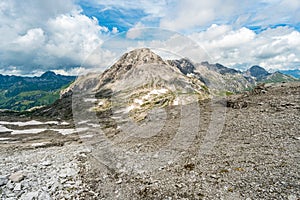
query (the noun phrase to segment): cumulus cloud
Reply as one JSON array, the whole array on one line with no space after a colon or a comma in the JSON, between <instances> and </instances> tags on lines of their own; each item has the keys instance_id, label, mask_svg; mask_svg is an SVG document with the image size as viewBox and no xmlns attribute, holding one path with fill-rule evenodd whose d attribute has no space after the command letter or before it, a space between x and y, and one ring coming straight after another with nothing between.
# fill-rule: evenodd
<instances>
[{"instance_id":1,"label":"cumulus cloud","mask_svg":"<svg viewBox=\"0 0 300 200\"><path fill-rule=\"evenodd\" d=\"M94 50L100 46L110 33L107 27L100 26L98 20L93 17L88 17L82 13L80 8L71 0L62 1L56 0L44 2L37 0L21 1L14 0L0 3L0 36L0 63L3 68L10 69L12 65L16 70L10 70L18 74L28 74L34 71L38 73L41 71L58 68L63 68L67 69L84 63L87 68L97 65L101 66L104 62L101 59L103 51L100 50L96 56ZM112 32L117 33L117 28L113 28Z\"/></svg>"},{"instance_id":2,"label":"cumulus cloud","mask_svg":"<svg viewBox=\"0 0 300 200\"><path fill-rule=\"evenodd\" d=\"M300 4L298 0L277 0L245 1L223 0L195 1L193 0L175 0L174 6L170 9L163 10L167 13L161 16L160 23L160 27L173 30L189 32L193 30L205 29L214 23L221 24L230 24L235 27L238 28L245 26L257 26L265 28L271 25L282 24L287 24L294 25L299 23L300 13Z\"/></svg>"},{"instance_id":3,"label":"cumulus cloud","mask_svg":"<svg viewBox=\"0 0 300 200\"><path fill-rule=\"evenodd\" d=\"M210 56L212 62L219 62L229 66L245 68L253 64L259 64L269 69L299 68L300 43L299 28L291 28L299 26L300 10L300 4L298 0L267 0L255 1L213 0L205 1L183 0L131 0L127 1L119 0L81 0L77 1L69 0L53 0L49 1L31 0L25 1L12 0L0 2L0 59L1 73L8 73L23 74L38 73L48 70L57 70L63 73L76 74L98 69L104 69L112 63L123 49L146 46L168 51L182 55L188 54L198 61L207 57L196 57L200 53L192 46L195 42L204 47ZM85 4L106 10L111 8L129 11L122 15L122 19L118 19L118 12L111 12L111 22L124 22L129 30L124 38L118 37L117 41L111 40L110 48L101 49L110 42L105 42L109 36L115 36L124 29L116 23L108 27L101 25L101 20L86 14L80 6ZM167 34L163 31L156 33L144 33L141 29L148 26L170 29L179 33ZM141 11L142 14L130 15L130 9ZM184 33L195 41L190 43L180 33ZM128 23L126 17L139 18ZM275 27L279 24L288 24L288 26ZM257 25L259 31L253 31ZM205 55L205 51L201 51L201 55ZM138 40L135 44L132 40Z\"/></svg>"},{"instance_id":4,"label":"cumulus cloud","mask_svg":"<svg viewBox=\"0 0 300 200\"><path fill-rule=\"evenodd\" d=\"M45 36L44 31L40 28L35 28L33 29L29 29L26 33L25 35L21 35L16 38L15 41L12 42L12 45L15 50L23 51L25 48L28 52L28 50L34 50L41 47L44 44L45 40Z\"/></svg>"},{"instance_id":5,"label":"cumulus cloud","mask_svg":"<svg viewBox=\"0 0 300 200\"><path fill-rule=\"evenodd\" d=\"M205 31L191 34L190 37L205 48L214 62L218 62L226 65L245 69L252 65L258 64L270 70L276 69L299 68L300 50L300 33L292 28L284 27L270 28L262 32L258 33L246 28L234 29L228 25L213 25Z\"/></svg>"}]
</instances>

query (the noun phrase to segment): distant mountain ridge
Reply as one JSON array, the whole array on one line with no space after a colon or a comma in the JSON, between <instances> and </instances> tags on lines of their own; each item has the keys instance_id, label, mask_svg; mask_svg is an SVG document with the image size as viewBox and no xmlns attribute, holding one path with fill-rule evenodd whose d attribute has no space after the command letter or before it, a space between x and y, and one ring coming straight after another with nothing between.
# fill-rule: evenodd
<instances>
[{"instance_id":1,"label":"distant mountain ridge","mask_svg":"<svg viewBox=\"0 0 300 200\"><path fill-rule=\"evenodd\" d=\"M177 93L181 93L188 88L190 94L198 93L199 99L208 98L214 95L226 95L245 91L255 87L256 84L263 82L277 82L296 81L297 79L278 72L274 73L270 73L261 67L255 66L244 72L234 69L229 68L220 64L211 64L207 62L198 63L194 63L187 58L176 60L164 60L149 49L144 48L130 51L126 53L113 65L101 74L91 74L80 77L66 89L61 92L61 97L53 106L43 109L35 114L38 115L70 117L74 107L78 107L77 111L84 108L98 112L109 112L110 109L123 111L127 110L138 120L143 119L145 111L152 106L159 106L176 104L174 92L171 88L176 88ZM116 104L124 109L113 107L112 99L116 99L124 102ZM72 96L76 98L83 98L74 103ZM85 92L87 97L82 97ZM91 100L93 104L89 103ZM71 106L70 102L73 102Z\"/></svg>"},{"instance_id":2,"label":"distant mountain ridge","mask_svg":"<svg viewBox=\"0 0 300 200\"><path fill-rule=\"evenodd\" d=\"M294 69L292 70L282 70L278 71L280 72L287 75L292 76L296 78L300 79L300 69Z\"/></svg>"},{"instance_id":3,"label":"distant mountain ridge","mask_svg":"<svg viewBox=\"0 0 300 200\"><path fill-rule=\"evenodd\" d=\"M74 76L67 76L56 74L52 71L48 71L38 77L28 77L5 75L0 75L0 109L8 109L12 110L21 111L32 108L38 106L42 106L46 105L51 104L59 98L60 91L63 87L67 87L70 83L74 81L76 77Z\"/></svg>"},{"instance_id":4,"label":"distant mountain ridge","mask_svg":"<svg viewBox=\"0 0 300 200\"><path fill-rule=\"evenodd\" d=\"M21 111L37 106L43 106L51 104L60 98L60 99L54 106L49 108L53 112L47 115L58 115L59 111L55 111L55 106L59 107L63 109L70 108L70 105L64 106L59 102L71 102L70 98L74 90L85 91L96 91L96 98L103 98L105 99L115 93L122 93L122 90L144 93L151 92L150 90L167 91L163 86L171 88L175 86L180 91L190 87L189 91L198 93L202 98L206 98L210 95L230 94L244 91L252 88L259 83L267 83L297 81L298 79L280 72L270 73L260 66L255 65L245 71L241 71L227 67L219 63L211 64L207 62L195 63L187 58L183 58L178 60L164 60L158 55L146 48L141 48L125 53L117 62L101 74L90 74L80 77L75 81L76 77L72 76L68 76L58 75L53 72L47 72L39 77L29 77L7 76L0 75L0 109L9 109ZM174 101L172 91L168 90L166 94L162 95L170 103ZM138 88L141 84L145 88ZM134 95L139 96L139 94Z\"/></svg>"}]
</instances>

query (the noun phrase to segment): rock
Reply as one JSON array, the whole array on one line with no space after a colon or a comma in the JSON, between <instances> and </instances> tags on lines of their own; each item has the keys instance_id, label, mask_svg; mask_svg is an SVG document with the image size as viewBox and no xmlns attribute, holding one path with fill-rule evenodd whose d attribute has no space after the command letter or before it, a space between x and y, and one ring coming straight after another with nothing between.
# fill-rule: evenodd
<instances>
[{"instance_id":1,"label":"rock","mask_svg":"<svg viewBox=\"0 0 300 200\"><path fill-rule=\"evenodd\" d=\"M49 166L53 164L49 161L44 161L40 164L44 166Z\"/></svg>"},{"instance_id":2,"label":"rock","mask_svg":"<svg viewBox=\"0 0 300 200\"><path fill-rule=\"evenodd\" d=\"M8 180L6 176L0 176L0 187L7 184Z\"/></svg>"},{"instance_id":3,"label":"rock","mask_svg":"<svg viewBox=\"0 0 300 200\"><path fill-rule=\"evenodd\" d=\"M16 183L14 189L14 191L21 191L22 187L21 183Z\"/></svg>"},{"instance_id":4,"label":"rock","mask_svg":"<svg viewBox=\"0 0 300 200\"><path fill-rule=\"evenodd\" d=\"M17 171L19 172L16 172L10 175L9 179L14 182L18 182L22 181L25 177L24 173L21 171Z\"/></svg>"},{"instance_id":5,"label":"rock","mask_svg":"<svg viewBox=\"0 0 300 200\"><path fill-rule=\"evenodd\" d=\"M20 199L23 200L34 200L38 199L39 192L37 191L35 192L29 192L22 195Z\"/></svg>"},{"instance_id":6,"label":"rock","mask_svg":"<svg viewBox=\"0 0 300 200\"><path fill-rule=\"evenodd\" d=\"M14 185L10 180L6 185L6 186L9 190L13 190L14 189Z\"/></svg>"},{"instance_id":7,"label":"rock","mask_svg":"<svg viewBox=\"0 0 300 200\"><path fill-rule=\"evenodd\" d=\"M52 200L51 196L46 192L44 191L42 191L38 197L40 197L37 199L46 200Z\"/></svg>"},{"instance_id":8,"label":"rock","mask_svg":"<svg viewBox=\"0 0 300 200\"><path fill-rule=\"evenodd\" d=\"M67 169L62 169L59 174L59 177L64 178L68 177L72 177L76 175L77 174L76 170L75 170L71 168L65 168Z\"/></svg>"},{"instance_id":9,"label":"rock","mask_svg":"<svg viewBox=\"0 0 300 200\"><path fill-rule=\"evenodd\" d=\"M121 184L122 183L122 179L120 179L115 183L117 184Z\"/></svg>"}]
</instances>

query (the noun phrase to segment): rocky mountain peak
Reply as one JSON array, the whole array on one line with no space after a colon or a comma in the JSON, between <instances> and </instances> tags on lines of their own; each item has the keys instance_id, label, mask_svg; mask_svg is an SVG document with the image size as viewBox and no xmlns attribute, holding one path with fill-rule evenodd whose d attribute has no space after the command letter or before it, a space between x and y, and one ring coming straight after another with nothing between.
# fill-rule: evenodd
<instances>
[{"instance_id":1,"label":"rocky mountain peak","mask_svg":"<svg viewBox=\"0 0 300 200\"><path fill-rule=\"evenodd\" d=\"M100 84L96 87L99 88L108 83L118 79L123 75L125 74L133 68L135 68L139 66L147 65L149 68L149 64L152 65L168 65L160 56L156 54L148 48L139 48L141 49L136 49L126 53L113 65L102 74L102 81L100 81Z\"/></svg>"},{"instance_id":2,"label":"rocky mountain peak","mask_svg":"<svg viewBox=\"0 0 300 200\"><path fill-rule=\"evenodd\" d=\"M254 66L253 66L249 69L248 69L246 73L248 74L246 75L249 75L253 77L259 78L270 75L269 72L264 69L264 68L257 65L256 65Z\"/></svg>"},{"instance_id":3,"label":"rocky mountain peak","mask_svg":"<svg viewBox=\"0 0 300 200\"><path fill-rule=\"evenodd\" d=\"M124 54L119 60L116 64L116 65L121 64L124 66L125 65L133 65L152 64L165 64L165 63L161 57L156 54L148 48L139 48L141 49L136 49Z\"/></svg>"}]
</instances>

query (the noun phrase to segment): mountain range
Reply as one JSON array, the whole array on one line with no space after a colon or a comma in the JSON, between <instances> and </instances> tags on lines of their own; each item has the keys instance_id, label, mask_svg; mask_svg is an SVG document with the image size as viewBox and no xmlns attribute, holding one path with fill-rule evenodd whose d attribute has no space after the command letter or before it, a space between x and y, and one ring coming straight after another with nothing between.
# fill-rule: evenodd
<instances>
[{"instance_id":1,"label":"mountain range","mask_svg":"<svg viewBox=\"0 0 300 200\"><path fill-rule=\"evenodd\" d=\"M47 72L39 77L29 77L7 76L0 75L0 109L7 109L19 111L23 111L38 106L45 106L36 113L52 116L61 115L60 109L65 110L62 117L71 117L70 113L71 105L64 104L71 104L71 96L76 93L82 96L86 95L86 99L80 102L89 101L96 102L95 106L89 109L100 111L111 109L112 104L111 97L123 102L119 109L129 109L133 117L137 119L142 119L146 111L153 107L175 104L177 94L195 94L198 99L203 99L208 98L212 95L232 94L249 90L259 83L286 82L299 80L281 72L270 73L260 66L253 66L246 71L241 71L224 66L218 63L212 64L207 62L195 63L187 58L176 60L164 60L158 55L147 48L143 48L134 50L124 54L115 64L101 74L90 74L79 77L58 75L53 72ZM53 103L54 106L46 106Z\"/></svg>"},{"instance_id":2,"label":"mountain range","mask_svg":"<svg viewBox=\"0 0 300 200\"><path fill-rule=\"evenodd\" d=\"M158 55L147 48L143 48L134 50L124 54L117 62L101 74L89 74L80 77L68 87L61 91L61 97L53 106L49 106L39 110L34 115L41 115L53 117L69 118L72 117L72 110L75 110L80 117L84 116L89 117L91 111L96 113L100 116L105 113L105 118L107 123L111 123L115 119L107 120L113 111L121 115L124 114L131 116L133 120L139 121L147 118L147 113L154 108L159 108L167 106L177 105L179 101L182 103L188 103L191 96L195 99L208 99L215 95L228 95L252 89L257 83L282 82L297 81L297 79L279 72L271 73L258 66L254 66L244 72L226 67L220 64L211 64L207 62L195 63L186 58L175 60L164 60Z\"/></svg>"},{"instance_id":3,"label":"mountain range","mask_svg":"<svg viewBox=\"0 0 300 200\"><path fill-rule=\"evenodd\" d=\"M38 77L26 77L16 76L0 75L0 109L6 109L18 111L22 111L36 107L41 106L48 105L54 103L59 97L60 91L67 86L77 78L73 76L66 76L60 75L50 71L49 71Z\"/></svg>"}]
</instances>

